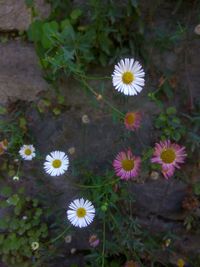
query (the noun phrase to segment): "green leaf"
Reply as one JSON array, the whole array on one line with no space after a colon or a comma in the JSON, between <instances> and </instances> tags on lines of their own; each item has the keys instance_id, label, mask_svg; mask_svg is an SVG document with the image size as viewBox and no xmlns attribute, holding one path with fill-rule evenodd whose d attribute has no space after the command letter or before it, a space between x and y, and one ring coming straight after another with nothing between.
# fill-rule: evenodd
<instances>
[{"instance_id":1,"label":"green leaf","mask_svg":"<svg viewBox=\"0 0 200 267\"><path fill-rule=\"evenodd\" d=\"M11 177L15 176L15 172L16 174L15 170L11 169L8 170L8 175Z\"/></svg>"},{"instance_id":2,"label":"green leaf","mask_svg":"<svg viewBox=\"0 0 200 267\"><path fill-rule=\"evenodd\" d=\"M174 134L174 139L175 141L179 141L181 138L181 134L177 131L175 131Z\"/></svg>"},{"instance_id":3,"label":"green leaf","mask_svg":"<svg viewBox=\"0 0 200 267\"><path fill-rule=\"evenodd\" d=\"M41 41L42 35L43 35L42 30L43 22L39 20L37 20L33 22L30 26L28 30L28 37L30 41L36 42Z\"/></svg>"},{"instance_id":4,"label":"green leaf","mask_svg":"<svg viewBox=\"0 0 200 267\"><path fill-rule=\"evenodd\" d=\"M1 195L5 197L9 197L10 196L12 192L12 188L8 186L6 186L2 188L0 192L1 192Z\"/></svg>"},{"instance_id":5,"label":"green leaf","mask_svg":"<svg viewBox=\"0 0 200 267\"><path fill-rule=\"evenodd\" d=\"M200 182L198 182L194 184L193 187L194 193L199 196L200 194Z\"/></svg>"},{"instance_id":6,"label":"green leaf","mask_svg":"<svg viewBox=\"0 0 200 267\"><path fill-rule=\"evenodd\" d=\"M152 156L154 151L153 148L150 148L146 151L145 152L143 155L142 160L143 161L149 160Z\"/></svg>"},{"instance_id":7,"label":"green leaf","mask_svg":"<svg viewBox=\"0 0 200 267\"><path fill-rule=\"evenodd\" d=\"M165 82L162 87L164 92L168 98L168 99L172 99L174 95L173 91L171 87L168 82Z\"/></svg>"},{"instance_id":8,"label":"green leaf","mask_svg":"<svg viewBox=\"0 0 200 267\"><path fill-rule=\"evenodd\" d=\"M172 122L175 124L180 124L181 122L179 118L175 117L172 119Z\"/></svg>"},{"instance_id":9,"label":"green leaf","mask_svg":"<svg viewBox=\"0 0 200 267\"><path fill-rule=\"evenodd\" d=\"M56 115L57 116L61 114L61 110L58 108L54 108L53 111L54 115Z\"/></svg>"},{"instance_id":10,"label":"green leaf","mask_svg":"<svg viewBox=\"0 0 200 267\"><path fill-rule=\"evenodd\" d=\"M75 9L71 12L70 17L71 19L75 21L82 15L82 10L78 9Z\"/></svg>"},{"instance_id":11,"label":"green leaf","mask_svg":"<svg viewBox=\"0 0 200 267\"><path fill-rule=\"evenodd\" d=\"M159 119L160 121L165 122L167 121L167 116L166 115L162 113L161 115L160 113Z\"/></svg>"},{"instance_id":12,"label":"green leaf","mask_svg":"<svg viewBox=\"0 0 200 267\"><path fill-rule=\"evenodd\" d=\"M134 8L137 8L138 6L138 0L131 0L131 3Z\"/></svg>"},{"instance_id":13,"label":"green leaf","mask_svg":"<svg viewBox=\"0 0 200 267\"><path fill-rule=\"evenodd\" d=\"M25 0L26 5L30 8L33 7L34 3L33 0Z\"/></svg>"},{"instance_id":14,"label":"green leaf","mask_svg":"<svg viewBox=\"0 0 200 267\"><path fill-rule=\"evenodd\" d=\"M26 129L27 122L25 117L20 117L19 120L19 127L24 130Z\"/></svg>"},{"instance_id":15,"label":"green leaf","mask_svg":"<svg viewBox=\"0 0 200 267\"><path fill-rule=\"evenodd\" d=\"M11 205L12 205L16 206L20 200L19 196L16 194L14 194L14 195L9 198L8 198L7 202Z\"/></svg>"},{"instance_id":16,"label":"green leaf","mask_svg":"<svg viewBox=\"0 0 200 267\"><path fill-rule=\"evenodd\" d=\"M56 21L50 21L52 22L47 22L42 25L42 29L43 33L41 40L43 47L46 49L52 48L55 44L57 40L56 39L55 37L57 36L58 32L59 25L58 24Z\"/></svg>"},{"instance_id":17,"label":"green leaf","mask_svg":"<svg viewBox=\"0 0 200 267\"><path fill-rule=\"evenodd\" d=\"M11 222L10 223L10 227L13 231L14 230L18 229L19 225L19 220L15 218L12 218Z\"/></svg>"},{"instance_id":18,"label":"green leaf","mask_svg":"<svg viewBox=\"0 0 200 267\"><path fill-rule=\"evenodd\" d=\"M0 244L2 244L4 240L4 235L2 234L0 234Z\"/></svg>"},{"instance_id":19,"label":"green leaf","mask_svg":"<svg viewBox=\"0 0 200 267\"><path fill-rule=\"evenodd\" d=\"M8 224L6 220L2 218L0 221L0 229L2 229L3 230L8 228Z\"/></svg>"},{"instance_id":20,"label":"green leaf","mask_svg":"<svg viewBox=\"0 0 200 267\"><path fill-rule=\"evenodd\" d=\"M21 205L17 205L14 210L15 215L17 215L17 216L21 213L21 209L22 209Z\"/></svg>"},{"instance_id":21,"label":"green leaf","mask_svg":"<svg viewBox=\"0 0 200 267\"><path fill-rule=\"evenodd\" d=\"M152 170L161 170L161 165L156 163L152 163L151 166Z\"/></svg>"},{"instance_id":22,"label":"green leaf","mask_svg":"<svg viewBox=\"0 0 200 267\"><path fill-rule=\"evenodd\" d=\"M59 94L57 98L58 103L61 105L63 105L65 102L65 97L64 96Z\"/></svg>"},{"instance_id":23,"label":"green leaf","mask_svg":"<svg viewBox=\"0 0 200 267\"><path fill-rule=\"evenodd\" d=\"M163 131L165 135L170 136L171 130L170 128L165 128Z\"/></svg>"},{"instance_id":24,"label":"green leaf","mask_svg":"<svg viewBox=\"0 0 200 267\"><path fill-rule=\"evenodd\" d=\"M177 113L175 112L177 112L175 107L169 107L169 109L168 107L166 111L168 115L173 115Z\"/></svg>"},{"instance_id":25,"label":"green leaf","mask_svg":"<svg viewBox=\"0 0 200 267\"><path fill-rule=\"evenodd\" d=\"M7 109L5 107L1 106L0 107L0 115L3 115L7 113Z\"/></svg>"},{"instance_id":26,"label":"green leaf","mask_svg":"<svg viewBox=\"0 0 200 267\"><path fill-rule=\"evenodd\" d=\"M67 18L65 21L64 19L61 23L61 27L62 33L61 33L64 38L67 38L67 42L69 42L71 40L75 40L75 33L74 29L71 24L69 20Z\"/></svg>"}]
</instances>

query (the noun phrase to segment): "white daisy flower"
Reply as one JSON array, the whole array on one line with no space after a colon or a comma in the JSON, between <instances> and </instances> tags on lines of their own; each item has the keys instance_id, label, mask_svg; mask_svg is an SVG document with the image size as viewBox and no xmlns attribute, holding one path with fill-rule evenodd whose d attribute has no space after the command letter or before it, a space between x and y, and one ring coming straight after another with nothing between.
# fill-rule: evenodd
<instances>
[{"instance_id":1,"label":"white daisy flower","mask_svg":"<svg viewBox=\"0 0 200 267\"><path fill-rule=\"evenodd\" d=\"M18 181L19 179L19 177L18 176L14 176L13 178L14 182L15 180Z\"/></svg>"},{"instance_id":2,"label":"white daisy flower","mask_svg":"<svg viewBox=\"0 0 200 267\"><path fill-rule=\"evenodd\" d=\"M67 170L69 166L69 161L68 157L64 152L58 151L53 151L55 152L51 152L49 156L48 154L46 157L46 160L44 164L44 168L46 173L50 174L52 176L58 176L64 174Z\"/></svg>"},{"instance_id":3,"label":"white daisy flower","mask_svg":"<svg viewBox=\"0 0 200 267\"><path fill-rule=\"evenodd\" d=\"M131 96L136 95L141 92L145 83L144 82L144 78L145 74L143 69L139 62L134 60L133 58L130 59L126 58L124 60L120 60L120 61L115 67L112 77L113 86L114 86L116 90L126 95L130 95Z\"/></svg>"},{"instance_id":4,"label":"white daisy flower","mask_svg":"<svg viewBox=\"0 0 200 267\"><path fill-rule=\"evenodd\" d=\"M80 228L85 227L91 223L92 223L93 220L95 215L95 209L91 202L87 200L85 201L82 197L81 199L77 199L70 203L69 208L69 210L67 210L67 217L68 219L71 223L73 225Z\"/></svg>"},{"instance_id":5,"label":"white daisy flower","mask_svg":"<svg viewBox=\"0 0 200 267\"><path fill-rule=\"evenodd\" d=\"M33 145L24 145L20 148L19 152L20 156L25 160L31 160L36 156L35 151L35 149Z\"/></svg>"}]
</instances>

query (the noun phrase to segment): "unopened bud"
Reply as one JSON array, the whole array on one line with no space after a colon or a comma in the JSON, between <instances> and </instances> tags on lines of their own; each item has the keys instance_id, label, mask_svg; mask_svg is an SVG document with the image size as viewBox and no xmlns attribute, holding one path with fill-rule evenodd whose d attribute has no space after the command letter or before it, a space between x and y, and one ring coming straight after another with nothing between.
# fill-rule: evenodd
<instances>
[{"instance_id":1,"label":"unopened bud","mask_svg":"<svg viewBox=\"0 0 200 267\"><path fill-rule=\"evenodd\" d=\"M87 116L86 114L82 116L82 122L85 124L89 124L90 122L90 118L89 120L88 114Z\"/></svg>"},{"instance_id":2,"label":"unopened bud","mask_svg":"<svg viewBox=\"0 0 200 267\"><path fill-rule=\"evenodd\" d=\"M100 94L98 94L96 98L98 101L102 100L103 98L104 97Z\"/></svg>"},{"instance_id":3,"label":"unopened bud","mask_svg":"<svg viewBox=\"0 0 200 267\"><path fill-rule=\"evenodd\" d=\"M75 152L75 147L72 147L68 149L68 153L71 155L73 155Z\"/></svg>"}]
</instances>

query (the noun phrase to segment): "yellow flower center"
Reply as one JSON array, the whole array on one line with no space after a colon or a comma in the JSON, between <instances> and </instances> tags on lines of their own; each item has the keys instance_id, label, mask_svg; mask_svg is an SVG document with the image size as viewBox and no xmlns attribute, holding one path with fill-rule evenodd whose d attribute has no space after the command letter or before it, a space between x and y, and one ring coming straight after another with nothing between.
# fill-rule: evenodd
<instances>
[{"instance_id":1,"label":"yellow flower center","mask_svg":"<svg viewBox=\"0 0 200 267\"><path fill-rule=\"evenodd\" d=\"M124 159L126 160L122 160L122 168L126 171L131 171L134 167L134 160L130 159Z\"/></svg>"},{"instance_id":2,"label":"yellow flower center","mask_svg":"<svg viewBox=\"0 0 200 267\"><path fill-rule=\"evenodd\" d=\"M31 149L27 148L28 149L25 149L24 153L26 153L24 154L28 156L31 155L32 152Z\"/></svg>"},{"instance_id":3,"label":"yellow flower center","mask_svg":"<svg viewBox=\"0 0 200 267\"><path fill-rule=\"evenodd\" d=\"M125 122L129 125L130 125L134 124L135 120L135 113L133 112L129 113L128 112L126 116L125 117Z\"/></svg>"},{"instance_id":4,"label":"yellow flower center","mask_svg":"<svg viewBox=\"0 0 200 267\"><path fill-rule=\"evenodd\" d=\"M59 168L60 167L62 163L61 161L62 160L56 159L52 162L52 166L55 168Z\"/></svg>"},{"instance_id":5,"label":"yellow flower center","mask_svg":"<svg viewBox=\"0 0 200 267\"><path fill-rule=\"evenodd\" d=\"M178 259L177 263L178 267L184 267L185 263L184 260L180 259Z\"/></svg>"},{"instance_id":6,"label":"yellow flower center","mask_svg":"<svg viewBox=\"0 0 200 267\"><path fill-rule=\"evenodd\" d=\"M80 208L77 209L76 213L78 218L82 218L85 217L86 213L86 212L85 208L80 207Z\"/></svg>"},{"instance_id":7,"label":"yellow flower center","mask_svg":"<svg viewBox=\"0 0 200 267\"><path fill-rule=\"evenodd\" d=\"M122 83L129 84L134 81L135 78L132 72L128 71L126 72L124 72L122 76L122 80L124 82Z\"/></svg>"},{"instance_id":8,"label":"yellow flower center","mask_svg":"<svg viewBox=\"0 0 200 267\"><path fill-rule=\"evenodd\" d=\"M173 149L169 148L170 149L166 149L162 151L160 156L162 160L164 163L168 163L168 164L173 162L175 160L176 156L175 151Z\"/></svg>"}]
</instances>

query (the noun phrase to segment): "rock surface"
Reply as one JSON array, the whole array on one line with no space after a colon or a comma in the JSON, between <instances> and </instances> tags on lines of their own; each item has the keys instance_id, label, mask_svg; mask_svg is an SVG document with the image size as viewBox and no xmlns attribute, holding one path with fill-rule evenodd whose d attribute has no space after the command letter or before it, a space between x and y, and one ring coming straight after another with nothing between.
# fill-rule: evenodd
<instances>
[{"instance_id":1,"label":"rock surface","mask_svg":"<svg viewBox=\"0 0 200 267\"><path fill-rule=\"evenodd\" d=\"M1 53L0 62L0 104L6 104L8 100L14 101L19 99L29 101L35 100L39 92L46 90L48 87L48 85L42 77L42 73L39 67L38 60L34 49L32 45L21 43L23 42L14 41L4 44L0 44L0 55Z\"/></svg>"},{"instance_id":2,"label":"rock surface","mask_svg":"<svg viewBox=\"0 0 200 267\"><path fill-rule=\"evenodd\" d=\"M3 31L7 31L18 30L22 31L27 29L28 28L30 24L32 19L31 8L28 8L25 2L25 0L1 0L0 3L0 30ZM38 17L43 18L47 18L50 13L50 5L44 2L46 1L42 0L34 0L34 6Z\"/></svg>"}]
</instances>

